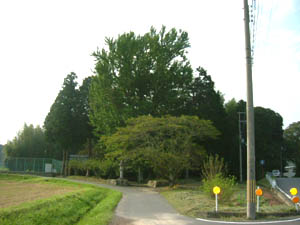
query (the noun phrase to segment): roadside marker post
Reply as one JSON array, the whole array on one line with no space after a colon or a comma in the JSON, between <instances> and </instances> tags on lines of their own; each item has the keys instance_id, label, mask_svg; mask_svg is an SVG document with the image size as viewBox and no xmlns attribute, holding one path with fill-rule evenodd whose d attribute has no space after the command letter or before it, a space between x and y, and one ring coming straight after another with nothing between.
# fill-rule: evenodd
<instances>
[{"instance_id":1,"label":"roadside marker post","mask_svg":"<svg viewBox=\"0 0 300 225\"><path fill-rule=\"evenodd\" d=\"M213 193L215 194L216 204L216 212L218 212L218 195L221 191L220 187L216 186L213 188Z\"/></svg>"},{"instance_id":2,"label":"roadside marker post","mask_svg":"<svg viewBox=\"0 0 300 225\"><path fill-rule=\"evenodd\" d=\"M291 188L290 191L291 195L293 195L292 200L294 204L295 202L295 206L298 213L299 209L297 203L299 203L299 198L300 197L296 196L298 192L297 188Z\"/></svg>"},{"instance_id":3,"label":"roadside marker post","mask_svg":"<svg viewBox=\"0 0 300 225\"><path fill-rule=\"evenodd\" d=\"M262 189L258 186L255 192L257 196L257 212L259 212L259 202L260 196L264 195L263 194L263 193Z\"/></svg>"},{"instance_id":4,"label":"roadside marker post","mask_svg":"<svg viewBox=\"0 0 300 225\"><path fill-rule=\"evenodd\" d=\"M291 188L290 191L291 195L295 196L295 194L296 196L298 192L297 188Z\"/></svg>"}]
</instances>

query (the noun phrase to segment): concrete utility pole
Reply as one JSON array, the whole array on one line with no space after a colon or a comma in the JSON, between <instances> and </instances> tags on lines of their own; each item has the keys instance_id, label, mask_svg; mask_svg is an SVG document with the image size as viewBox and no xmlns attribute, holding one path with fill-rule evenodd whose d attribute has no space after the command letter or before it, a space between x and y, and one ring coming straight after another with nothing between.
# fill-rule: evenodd
<instances>
[{"instance_id":1,"label":"concrete utility pole","mask_svg":"<svg viewBox=\"0 0 300 225\"><path fill-rule=\"evenodd\" d=\"M244 0L244 19L245 37L246 55L247 81L247 219L255 219L256 215L256 200L255 191L256 187L255 166L255 147L254 124L254 117L253 98L252 75L252 68L251 47L250 42L249 19L249 13L248 0Z\"/></svg>"}]
</instances>

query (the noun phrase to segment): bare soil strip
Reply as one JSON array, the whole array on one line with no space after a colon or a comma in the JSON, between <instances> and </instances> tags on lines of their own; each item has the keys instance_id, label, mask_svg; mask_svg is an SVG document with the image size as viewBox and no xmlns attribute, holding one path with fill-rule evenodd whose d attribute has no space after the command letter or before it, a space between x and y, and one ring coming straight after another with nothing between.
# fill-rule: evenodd
<instances>
[{"instance_id":1,"label":"bare soil strip","mask_svg":"<svg viewBox=\"0 0 300 225\"><path fill-rule=\"evenodd\" d=\"M28 183L16 182L4 180L0 180L0 208L4 208L21 204L21 203L50 197L54 195L58 195L67 193L76 190L72 187L63 187L50 184Z\"/></svg>"}]
</instances>

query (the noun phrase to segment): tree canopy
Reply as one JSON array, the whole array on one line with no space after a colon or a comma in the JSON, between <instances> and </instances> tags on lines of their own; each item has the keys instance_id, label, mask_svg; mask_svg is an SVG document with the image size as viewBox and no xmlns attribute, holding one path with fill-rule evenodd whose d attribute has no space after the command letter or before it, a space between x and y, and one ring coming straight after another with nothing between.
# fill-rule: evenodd
<instances>
[{"instance_id":1,"label":"tree canopy","mask_svg":"<svg viewBox=\"0 0 300 225\"><path fill-rule=\"evenodd\" d=\"M92 83L90 100L91 110L90 116L91 122L95 128L98 135L107 134L112 134L117 127L124 126L126 119L143 115L161 116L166 115L180 116L181 115L196 115L202 118L212 120L217 128L221 129L225 115L222 96L220 92L215 91L214 83L211 78L204 69L200 67L197 70L198 74L194 79L193 74L193 70L186 56L187 48L190 47L188 36L186 32L180 30L172 29L167 32L165 27L158 32L153 28L149 32L142 36L133 34L133 32L121 34L117 39L106 38L107 49L98 50L93 54L96 59L96 75Z\"/></svg>"},{"instance_id":2,"label":"tree canopy","mask_svg":"<svg viewBox=\"0 0 300 225\"><path fill-rule=\"evenodd\" d=\"M26 157L39 158L46 157L50 154L47 152L48 148L45 138L44 131L39 126L35 127L31 125L24 124L23 128L13 140L8 142L5 146L4 149L5 152L8 157Z\"/></svg>"},{"instance_id":3,"label":"tree canopy","mask_svg":"<svg viewBox=\"0 0 300 225\"><path fill-rule=\"evenodd\" d=\"M44 125L46 136L50 142L54 142L59 144L62 149L69 152L78 150L78 145L81 141L82 138L80 134L79 111L79 106L78 102L79 96L79 92L77 88L77 84L76 79L77 77L75 73L70 73L64 80L63 86L51 108L45 120Z\"/></svg>"},{"instance_id":4,"label":"tree canopy","mask_svg":"<svg viewBox=\"0 0 300 225\"><path fill-rule=\"evenodd\" d=\"M114 154L118 154L122 159L129 160L133 159L134 163L147 161L161 177L168 179L172 184L178 177L183 169L190 168L196 165L198 166L206 152L202 142L208 139L216 139L220 133L209 120L201 120L195 116L183 116L179 117L167 116L158 118L150 116L142 116L130 119L126 121L126 127L118 128L116 133L102 138L108 150Z\"/></svg>"},{"instance_id":5,"label":"tree canopy","mask_svg":"<svg viewBox=\"0 0 300 225\"><path fill-rule=\"evenodd\" d=\"M298 177L300 173L300 126L300 121L290 124L284 131L284 135L283 135L285 143L284 149L283 156L284 159L293 161L298 165L296 168Z\"/></svg>"},{"instance_id":6,"label":"tree canopy","mask_svg":"<svg viewBox=\"0 0 300 225\"><path fill-rule=\"evenodd\" d=\"M167 32L164 26L158 33L153 27L149 32L142 36L136 36L133 32L121 34L116 40L107 38L106 43L108 50L103 49L94 53L96 60L96 76L93 83L91 93L91 121L98 133L106 134L114 132L116 127L123 125L127 118L143 115L147 115L160 116L168 114L173 115L180 115L181 109L188 96L187 86L189 86L193 78L192 69L189 62L186 57L186 49L189 45L188 34L182 31L177 32L175 28Z\"/></svg>"},{"instance_id":7,"label":"tree canopy","mask_svg":"<svg viewBox=\"0 0 300 225\"><path fill-rule=\"evenodd\" d=\"M177 174L184 168L188 169L199 166L200 159L206 150L210 154L219 154L228 164L230 174L238 175L239 168L235 165L239 160L239 131L238 112L244 113L241 120L245 120L246 102L231 100L224 105L224 99L222 93L216 90L212 77L200 66L194 71L187 57L187 51L190 46L188 32L174 29L167 31L164 26L158 31L152 27L149 32L142 35L137 35L133 32L124 33L115 38L106 38L104 48L98 49L93 54L96 63L94 76L85 78L80 87L77 82L77 77L75 73L68 74L44 122L45 135L47 142L46 150L47 154L66 161L68 153L85 154L103 160L109 160L107 164L121 160L127 161L133 169L142 167L159 171L170 176L170 170L165 170L167 165L177 171L172 173ZM272 110L261 107L255 107L256 161L257 169L261 171L259 160L265 160L264 169L270 170L278 167L282 146L285 144L295 156L299 148L297 133L298 123L292 124L285 132L285 140L283 141L282 119L280 115ZM240 127L242 139L243 171L246 172L246 123L242 122ZM21 137L19 133L16 138L6 146L14 156L27 155L26 150L13 150L14 143L19 143ZM201 136L202 128L207 132L207 136ZM94 141L99 142L93 150L92 146ZM26 127L26 131L32 129L39 129ZM31 157L36 153L30 153Z\"/></svg>"}]
</instances>

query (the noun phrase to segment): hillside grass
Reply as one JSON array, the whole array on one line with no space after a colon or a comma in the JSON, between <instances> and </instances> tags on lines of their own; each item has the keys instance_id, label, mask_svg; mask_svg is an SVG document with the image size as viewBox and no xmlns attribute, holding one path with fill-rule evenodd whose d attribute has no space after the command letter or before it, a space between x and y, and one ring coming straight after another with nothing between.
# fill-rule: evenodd
<instances>
[{"instance_id":1,"label":"hillside grass","mask_svg":"<svg viewBox=\"0 0 300 225\"><path fill-rule=\"evenodd\" d=\"M46 198L22 203L16 206L7 207L0 210L0 225L45 225L49 224L54 225L87 224L93 225L94 224L101 224L105 225L109 223L112 218L114 209L122 196L120 192L95 186L94 185L84 184L58 179L37 177L36 176L14 175L10 175L0 174L0 182L18 182L20 186L30 183L47 185L58 188L58 187L72 189L72 191L67 193L56 195ZM18 196L19 192L14 194Z\"/></svg>"},{"instance_id":2,"label":"hillside grass","mask_svg":"<svg viewBox=\"0 0 300 225\"><path fill-rule=\"evenodd\" d=\"M159 191L161 195L165 197L170 204L181 214L191 217L208 219L210 218L231 221L247 221L246 216L247 201L246 200L246 184L237 184L233 190L234 194L229 201L219 201L218 206L218 213L215 213L215 198L206 195L201 189L200 185L191 187L188 185L179 185L175 188L161 188ZM257 215L257 220L267 220L278 219L295 217L299 217L300 215L296 212L295 207L285 205L271 190L269 185L263 180L257 183L263 190L263 195L260 199L260 211Z\"/></svg>"}]
</instances>

